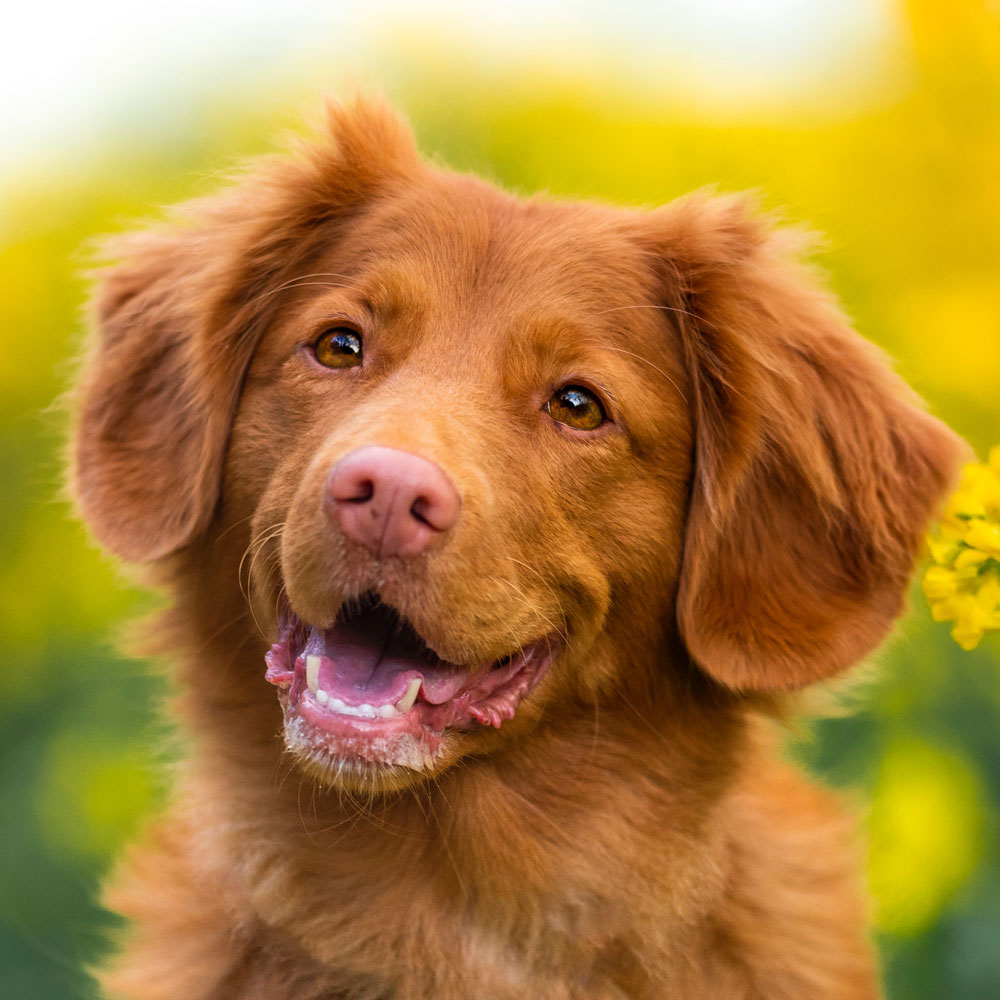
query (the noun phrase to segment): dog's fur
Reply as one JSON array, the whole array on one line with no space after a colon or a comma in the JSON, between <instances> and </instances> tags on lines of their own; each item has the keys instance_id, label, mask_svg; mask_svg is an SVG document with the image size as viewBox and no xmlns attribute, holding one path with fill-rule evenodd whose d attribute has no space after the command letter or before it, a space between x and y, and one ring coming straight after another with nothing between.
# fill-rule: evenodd
<instances>
[{"instance_id":1,"label":"dog's fur","mask_svg":"<svg viewBox=\"0 0 1000 1000\"><path fill-rule=\"evenodd\" d=\"M877 996L850 822L833 799L780 762L770 727L792 691L843 671L879 643L898 614L923 527L950 482L959 445L853 331L798 258L799 238L756 218L743 199L692 196L649 213L516 197L420 161L405 126L378 104L331 107L328 136L289 158L258 165L226 193L186 207L171 225L117 241L95 305L97 335L79 394L73 478L78 504L100 541L168 591L173 604L158 632L177 661L177 713L191 741L170 811L129 859L107 898L133 922L124 951L101 976L108 995L136 1000L235 1000L681 998L688 1000L861 1000ZM420 769L355 760L333 765L284 751L280 709L263 670L282 599L305 621L328 625L346 601L375 589L439 655L458 664L493 660L544 636L556 646L552 668L499 729L476 724L445 733L433 761ZM442 545L413 558L376 558L343 536L322 509L325 476L344 455L371 443L421 455L443 469L461 495L461 517ZM360 370L321 373L301 352L325 321L346 315L365 327L365 363ZM583 380L603 395L612 420L595 431L571 431L543 409L554 389Z\"/></svg>"}]
</instances>

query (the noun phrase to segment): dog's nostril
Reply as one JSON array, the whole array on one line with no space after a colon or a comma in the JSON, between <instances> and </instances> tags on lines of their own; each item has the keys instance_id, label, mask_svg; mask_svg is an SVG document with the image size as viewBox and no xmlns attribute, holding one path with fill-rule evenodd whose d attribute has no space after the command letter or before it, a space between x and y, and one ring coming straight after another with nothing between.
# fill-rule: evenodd
<instances>
[{"instance_id":1,"label":"dog's nostril","mask_svg":"<svg viewBox=\"0 0 1000 1000\"><path fill-rule=\"evenodd\" d=\"M436 530L438 529L433 523L428 515L429 509L432 505L425 497L419 496L413 503L410 509L411 515L420 522Z\"/></svg>"},{"instance_id":2,"label":"dog's nostril","mask_svg":"<svg viewBox=\"0 0 1000 1000\"><path fill-rule=\"evenodd\" d=\"M349 494L338 496L337 500L342 502L359 503L370 501L373 497L375 493L375 483L370 479L364 479L351 484L352 488Z\"/></svg>"},{"instance_id":3,"label":"dog's nostril","mask_svg":"<svg viewBox=\"0 0 1000 1000\"><path fill-rule=\"evenodd\" d=\"M344 470L338 467L330 476L327 485L328 498L336 504L361 504L372 500L376 492L376 485L375 478L367 475L363 471L349 468Z\"/></svg>"}]
</instances>

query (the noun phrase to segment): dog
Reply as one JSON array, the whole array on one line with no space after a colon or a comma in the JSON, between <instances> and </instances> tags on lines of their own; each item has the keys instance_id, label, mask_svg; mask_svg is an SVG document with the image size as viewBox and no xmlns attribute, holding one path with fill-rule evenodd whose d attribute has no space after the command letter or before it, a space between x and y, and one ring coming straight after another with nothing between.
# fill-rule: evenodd
<instances>
[{"instance_id":1,"label":"dog","mask_svg":"<svg viewBox=\"0 0 1000 1000\"><path fill-rule=\"evenodd\" d=\"M71 481L80 512L99 541L169 597L169 609L143 632L175 665L174 712L187 739L170 806L123 862L106 899L131 922L117 955L98 973L106 996L134 1000L619 1000L862 1000L879 996L849 813L779 758L777 730L801 689L841 673L878 645L898 615L926 523L950 486L962 448L848 323L803 258L803 237L758 215L747 198L695 195L646 211L515 196L421 160L406 124L378 100L329 105L329 129L290 156L259 162L224 192L182 207L170 222L114 241L94 300L92 341L76 397Z\"/></svg>"}]
</instances>

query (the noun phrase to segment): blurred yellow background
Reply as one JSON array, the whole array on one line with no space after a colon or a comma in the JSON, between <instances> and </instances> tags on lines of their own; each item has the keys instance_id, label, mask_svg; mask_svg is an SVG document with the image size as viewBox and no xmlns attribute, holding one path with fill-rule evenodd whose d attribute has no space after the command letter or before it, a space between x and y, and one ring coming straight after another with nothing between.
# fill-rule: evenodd
<instances>
[{"instance_id":1,"label":"blurred yellow background","mask_svg":"<svg viewBox=\"0 0 1000 1000\"><path fill-rule=\"evenodd\" d=\"M376 84L409 116L426 153L516 189L653 206L699 186L760 190L764 206L826 234L820 261L860 331L886 348L932 409L966 437L981 456L1000 439L1000 4L992 0L865 5L776 0L756 5L710 1L700 20L680 6L621 3L622 24L600 20L593 5L532 5L534 21L493 25L489 8L438 4L388 5L361 30L348 7L313 31L287 29L259 75L250 71L263 45L194 79L164 88L165 73L112 101L115 113L93 118L52 115L52 128L17 150L0 172L0 447L2 451L0 555L0 998L69 1000L93 995L82 967L99 956L111 919L95 904L95 888L119 846L162 798L170 736L154 714L165 684L111 650L116 628L151 599L131 589L87 542L59 495L64 418L55 402L72 380L82 332L89 240L133 225L163 204L210 190L237 159L266 149L328 90ZM848 716L814 723L790 751L829 782L857 790L871 842L869 881L890 1000L996 1000L1000 988L1000 636L987 636L977 651L963 654L915 591L911 612ZM29 116L7 95L21 128Z\"/></svg>"}]
</instances>

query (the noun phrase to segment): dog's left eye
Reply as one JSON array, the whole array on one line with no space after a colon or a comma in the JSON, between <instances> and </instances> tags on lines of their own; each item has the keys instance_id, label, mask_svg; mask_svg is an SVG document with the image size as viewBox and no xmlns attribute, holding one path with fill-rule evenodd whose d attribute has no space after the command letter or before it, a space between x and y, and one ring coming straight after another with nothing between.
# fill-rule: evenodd
<instances>
[{"instance_id":1,"label":"dog's left eye","mask_svg":"<svg viewBox=\"0 0 1000 1000\"><path fill-rule=\"evenodd\" d=\"M579 385L567 385L556 391L543 407L555 421L575 429L586 430L594 430L603 424L607 418L604 409L596 395L589 390Z\"/></svg>"},{"instance_id":2,"label":"dog's left eye","mask_svg":"<svg viewBox=\"0 0 1000 1000\"><path fill-rule=\"evenodd\" d=\"M338 327L324 331L313 346L313 352L319 364L332 369L343 369L361 366L363 354L361 338L350 328Z\"/></svg>"}]
</instances>

